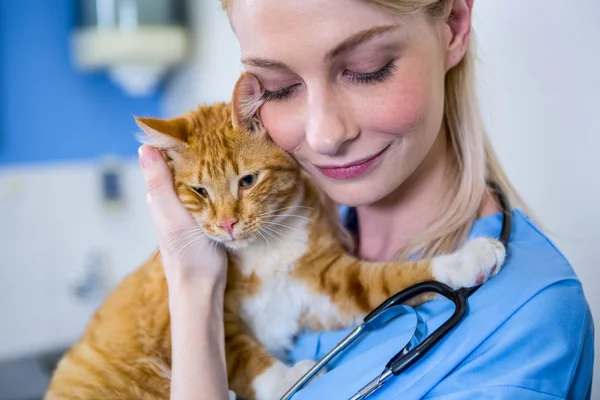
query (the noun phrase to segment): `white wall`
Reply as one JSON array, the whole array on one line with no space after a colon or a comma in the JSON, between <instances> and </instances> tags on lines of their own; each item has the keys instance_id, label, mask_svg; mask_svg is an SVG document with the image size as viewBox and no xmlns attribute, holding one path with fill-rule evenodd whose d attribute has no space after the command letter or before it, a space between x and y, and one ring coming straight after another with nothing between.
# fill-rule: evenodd
<instances>
[{"instance_id":1,"label":"white wall","mask_svg":"<svg viewBox=\"0 0 600 400\"><path fill-rule=\"evenodd\" d=\"M551 237L570 260L582 281L596 321L600 321L600 271L595 250L600 242L600 212L598 205L600 193L600 91L600 3L596 0L578 0L571 2L555 0L490 0L475 2L474 25L479 41L481 98L484 114L493 143L509 176L545 227L553 233ZM197 40L194 61L176 77L169 89L165 105L168 113L176 114L204 102L228 100L239 71L239 50L224 14L215 1L194 2L195 33ZM600 387L600 373L596 373L595 388ZM596 371L600 371L600 356L596 364ZM593 397L600 398L600 391Z\"/></svg>"},{"instance_id":2,"label":"white wall","mask_svg":"<svg viewBox=\"0 0 600 400\"><path fill-rule=\"evenodd\" d=\"M173 76L166 90L164 106L165 113L170 116L192 109L203 103L209 103L217 101L229 101L236 81L242 71L238 44L229 24L225 13L221 10L219 1L215 0L207 1L188 1L190 10L193 34L195 39L192 49L192 56L190 62Z\"/></svg>"},{"instance_id":3,"label":"white wall","mask_svg":"<svg viewBox=\"0 0 600 400\"><path fill-rule=\"evenodd\" d=\"M101 267L104 293L113 288L120 279L147 259L155 249L154 231L146 205L144 182L136 160L122 160L122 172L125 204L122 212L105 210L100 199L99 164L94 162L53 164L6 168L0 170L0 304L0 361L70 345L79 337L98 303L82 301L73 295L73 288L84 277L86 256L93 251L99 251L103 258Z\"/></svg>"},{"instance_id":4,"label":"white wall","mask_svg":"<svg viewBox=\"0 0 600 400\"><path fill-rule=\"evenodd\" d=\"M579 0L572 2L553 0L476 1L475 25L480 43L480 63L481 98L487 123L493 143L510 178L548 231L551 238L571 262L582 282L596 322L600 322L600 273L597 248L600 241L600 156L600 26L600 3L596 0ZM596 357L593 399L600 399L600 357ZM600 336L596 335L596 347L600 347Z\"/></svg>"}]
</instances>

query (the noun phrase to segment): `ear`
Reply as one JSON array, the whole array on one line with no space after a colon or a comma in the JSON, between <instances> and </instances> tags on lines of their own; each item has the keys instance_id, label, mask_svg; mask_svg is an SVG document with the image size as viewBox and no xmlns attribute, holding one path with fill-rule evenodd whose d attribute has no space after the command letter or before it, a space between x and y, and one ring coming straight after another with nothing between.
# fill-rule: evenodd
<instances>
[{"instance_id":1,"label":"ear","mask_svg":"<svg viewBox=\"0 0 600 400\"><path fill-rule=\"evenodd\" d=\"M189 131L189 124L188 120L182 117L178 117L170 119L144 118L134 117L138 125L145 133L138 135L138 141L152 146L165 151L167 155L173 159L186 148Z\"/></svg>"},{"instance_id":2,"label":"ear","mask_svg":"<svg viewBox=\"0 0 600 400\"><path fill-rule=\"evenodd\" d=\"M447 45L446 58L446 69L449 70L458 64L464 57L469 47L471 28L472 9L474 0L451 0L447 2L445 17L446 15L446 41Z\"/></svg>"},{"instance_id":3,"label":"ear","mask_svg":"<svg viewBox=\"0 0 600 400\"><path fill-rule=\"evenodd\" d=\"M234 89L232 103L232 121L234 128L251 132L256 131L260 124L259 109L262 104L262 97L263 89L258 79L252 73L244 72L240 77L237 82Z\"/></svg>"}]
</instances>

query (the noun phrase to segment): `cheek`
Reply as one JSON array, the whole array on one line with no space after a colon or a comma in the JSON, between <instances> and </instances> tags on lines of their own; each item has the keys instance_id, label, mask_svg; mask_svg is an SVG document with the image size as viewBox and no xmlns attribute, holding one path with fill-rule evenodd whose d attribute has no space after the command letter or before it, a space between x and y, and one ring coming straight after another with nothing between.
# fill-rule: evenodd
<instances>
[{"instance_id":1,"label":"cheek","mask_svg":"<svg viewBox=\"0 0 600 400\"><path fill-rule=\"evenodd\" d=\"M247 193L242 197L238 203L238 208L239 216L241 220L245 220L258 214L260 210L257 207L260 203L257 204L257 196L253 193Z\"/></svg>"},{"instance_id":2,"label":"cheek","mask_svg":"<svg viewBox=\"0 0 600 400\"><path fill-rule=\"evenodd\" d=\"M211 208L204 205L200 205L198 212L194 213L194 215L199 222L201 226L206 232L210 232L214 231L213 227L216 223L215 218L215 213Z\"/></svg>"},{"instance_id":3,"label":"cheek","mask_svg":"<svg viewBox=\"0 0 600 400\"><path fill-rule=\"evenodd\" d=\"M210 202L205 200L198 199L197 196L192 194L188 197L189 201L181 201L184 205L193 216L202 228L207 232L211 231L211 227L215 222L215 215L214 208Z\"/></svg>"},{"instance_id":4,"label":"cheek","mask_svg":"<svg viewBox=\"0 0 600 400\"><path fill-rule=\"evenodd\" d=\"M435 104L443 102L434 87L431 75L428 71L418 70L396 74L392 81L385 85L370 97L370 101L361 101L357 109L362 117L359 122L362 132L375 132L392 135L403 135L420 128L437 113L435 109Z\"/></svg>"},{"instance_id":5,"label":"cheek","mask_svg":"<svg viewBox=\"0 0 600 400\"><path fill-rule=\"evenodd\" d=\"M260 115L261 120L266 130L271 138L280 148L288 152L291 152L302 143L304 134L304 117L301 111L300 104L290 100L291 101L265 103L261 108Z\"/></svg>"}]
</instances>

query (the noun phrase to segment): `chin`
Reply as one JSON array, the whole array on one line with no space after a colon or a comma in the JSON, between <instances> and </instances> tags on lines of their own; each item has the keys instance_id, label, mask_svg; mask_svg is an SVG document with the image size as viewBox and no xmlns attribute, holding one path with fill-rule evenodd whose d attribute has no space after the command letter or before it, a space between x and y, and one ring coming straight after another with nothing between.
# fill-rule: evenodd
<instances>
[{"instance_id":1,"label":"chin","mask_svg":"<svg viewBox=\"0 0 600 400\"><path fill-rule=\"evenodd\" d=\"M221 239L215 240L220 243L229 251L235 252L242 250L246 248L252 244L257 240L256 236L252 235L247 236L237 239L229 239L225 240Z\"/></svg>"},{"instance_id":2,"label":"chin","mask_svg":"<svg viewBox=\"0 0 600 400\"><path fill-rule=\"evenodd\" d=\"M393 190L380 182L370 179L363 179L350 182L318 182L319 185L333 201L338 204L350 207L356 207L374 204L387 197Z\"/></svg>"}]
</instances>

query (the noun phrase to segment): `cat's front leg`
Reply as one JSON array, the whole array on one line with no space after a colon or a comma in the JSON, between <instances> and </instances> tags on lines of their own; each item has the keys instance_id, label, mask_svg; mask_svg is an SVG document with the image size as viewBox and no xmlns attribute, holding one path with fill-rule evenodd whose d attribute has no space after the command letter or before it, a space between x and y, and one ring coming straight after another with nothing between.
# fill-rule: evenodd
<instances>
[{"instance_id":1,"label":"cat's front leg","mask_svg":"<svg viewBox=\"0 0 600 400\"><path fill-rule=\"evenodd\" d=\"M339 312L333 319L330 314L324 315L322 309L311 309L307 320L317 321L324 327L335 326L348 321L357 321L392 295L423 281L434 280L444 283L453 288L471 287L484 282L499 272L505 257L505 248L498 240L487 238L476 238L467 242L465 246L453 253L426 260L387 262L372 262L362 261L340 251L335 252L325 249L307 259L296 271L297 276L316 292L326 295L331 302L336 305ZM412 300L409 304L418 306L430 297L426 294Z\"/></svg>"},{"instance_id":2,"label":"cat's front leg","mask_svg":"<svg viewBox=\"0 0 600 400\"><path fill-rule=\"evenodd\" d=\"M447 285L455 289L474 286L485 282L499 272L504 262L506 253L505 247L497 239L482 237L470 240L460 249L453 253L447 255L435 257L432 261L432 272L434 279Z\"/></svg>"},{"instance_id":3,"label":"cat's front leg","mask_svg":"<svg viewBox=\"0 0 600 400\"><path fill-rule=\"evenodd\" d=\"M317 362L310 360L305 360L299 362L292 366L285 365L283 362L277 361L254 380L253 387L255 391L257 400L266 400L279 399L307 373Z\"/></svg>"},{"instance_id":4,"label":"cat's front leg","mask_svg":"<svg viewBox=\"0 0 600 400\"><path fill-rule=\"evenodd\" d=\"M229 315L225 322L225 346L228 372L229 388L244 400L277 400L287 392L316 362L308 360L299 362L292 366L288 366L269 353L258 341L248 334L239 318Z\"/></svg>"},{"instance_id":5,"label":"cat's front leg","mask_svg":"<svg viewBox=\"0 0 600 400\"><path fill-rule=\"evenodd\" d=\"M303 376L316 364L311 360L301 361L291 367L287 365L268 354L257 342L253 344L249 342L243 348L239 348L234 351L227 349L227 359L229 367L229 386L238 396L246 400L276 400L280 398Z\"/></svg>"}]
</instances>

